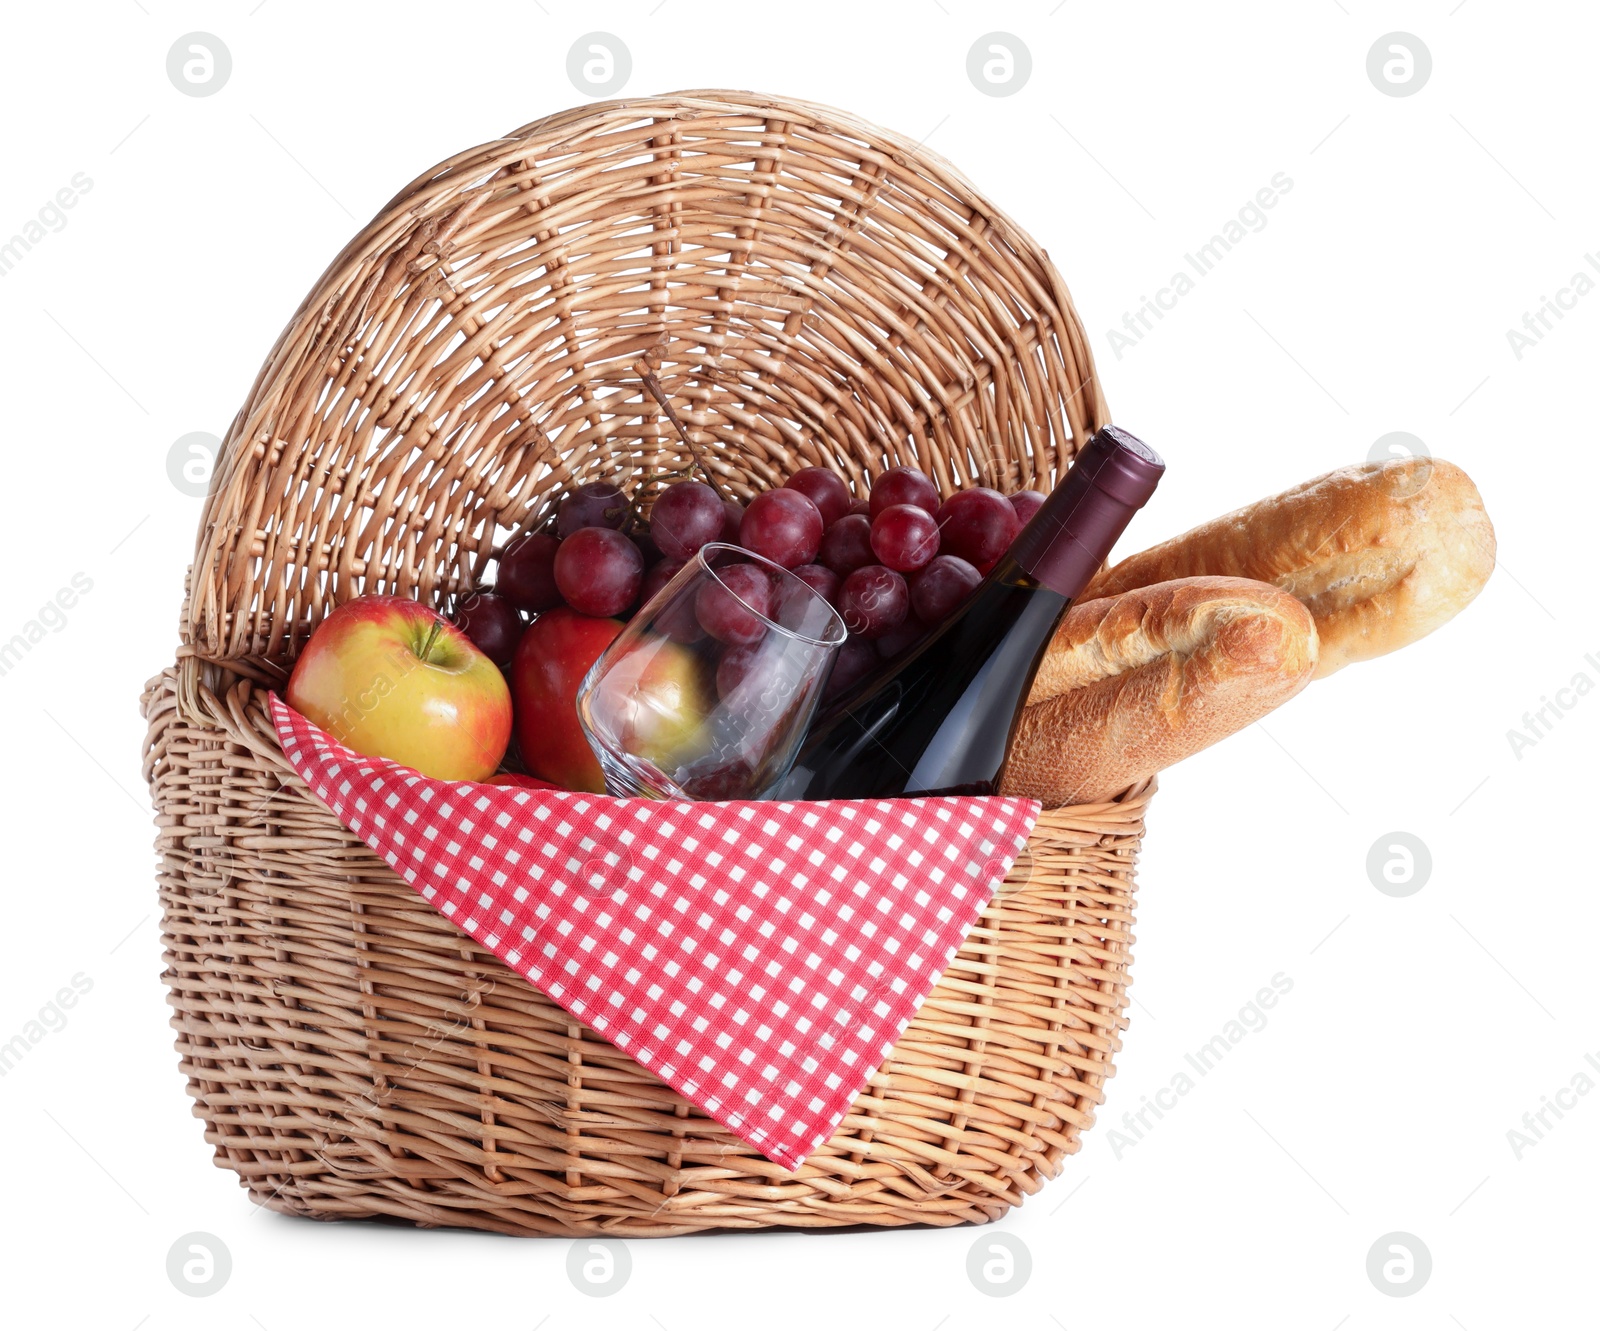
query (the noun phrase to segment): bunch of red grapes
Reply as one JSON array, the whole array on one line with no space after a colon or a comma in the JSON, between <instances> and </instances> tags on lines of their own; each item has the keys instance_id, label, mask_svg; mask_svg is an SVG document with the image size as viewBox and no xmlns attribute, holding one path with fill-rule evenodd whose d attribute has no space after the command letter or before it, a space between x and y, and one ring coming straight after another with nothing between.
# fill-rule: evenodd
<instances>
[{"instance_id":1,"label":"bunch of red grapes","mask_svg":"<svg viewBox=\"0 0 1600 1331\"><path fill-rule=\"evenodd\" d=\"M523 617L564 605L589 617L622 618L661 589L702 547L715 541L737 545L791 571L837 609L849 633L830 675L828 692L837 693L912 646L956 609L1001 557L1045 496L1029 490L1006 496L987 488L966 489L941 502L931 478L913 468L897 465L874 479L869 499L854 499L839 475L813 466L790 477L782 488L758 494L746 508L698 480L678 480L659 493L644 529L630 532L632 508L619 486L602 480L581 485L561 498L553 531L527 532L513 539L501 554L495 591L474 593L457 611L455 621L485 653L502 666L509 662L524 626ZM722 579L739 597L699 597L698 630L736 649L754 625L746 607L769 614L778 591L755 564L730 567Z\"/></svg>"}]
</instances>

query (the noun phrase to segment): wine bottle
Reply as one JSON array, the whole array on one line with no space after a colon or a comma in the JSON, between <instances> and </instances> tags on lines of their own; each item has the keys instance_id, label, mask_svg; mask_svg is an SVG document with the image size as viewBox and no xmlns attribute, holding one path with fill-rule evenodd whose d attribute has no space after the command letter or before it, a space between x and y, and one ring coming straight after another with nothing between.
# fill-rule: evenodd
<instances>
[{"instance_id":1,"label":"wine bottle","mask_svg":"<svg viewBox=\"0 0 1600 1331\"><path fill-rule=\"evenodd\" d=\"M790 774L768 794L781 799L877 798L906 795L994 794L1012 735L1038 666L1062 616L1097 570L1136 511L1150 498L1164 470L1164 463L1146 444L1115 426L1105 426L1090 440L1064 478L1012 543L1009 551L953 615L902 658L890 663L849 690L813 722Z\"/></svg>"}]
</instances>

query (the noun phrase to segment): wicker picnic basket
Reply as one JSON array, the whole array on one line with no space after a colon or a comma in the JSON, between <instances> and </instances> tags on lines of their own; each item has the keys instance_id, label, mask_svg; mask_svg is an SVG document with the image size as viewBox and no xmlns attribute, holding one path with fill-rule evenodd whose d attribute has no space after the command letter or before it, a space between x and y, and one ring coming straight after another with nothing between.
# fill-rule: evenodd
<instances>
[{"instance_id":1,"label":"wicker picnic basket","mask_svg":"<svg viewBox=\"0 0 1600 1331\"><path fill-rule=\"evenodd\" d=\"M649 476L683 466L685 454L631 366L653 348L664 390L727 486L746 499L806 464L835 467L859 494L885 465L915 462L948 493L965 484L1046 488L1107 414L1084 335L1062 280L1043 251L945 162L908 140L826 107L746 93L705 91L591 105L547 118L439 164L406 187L333 262L273 348L218 457L190 572L177 662L148 686L146 771L156 808L165 963L181 1065L218 1164L234 1171L261 1205L319 1219L381 1216L521 1234L652 1236L721 1228L993 1221L1057 1174L1093 1120L1124 1022L1135 859L1152 782L1106 804L1047 811L1009 879L836 1136L792 1174L760 1157L455 929L311 795L281 753L264 704L314 625L339 601L375 590L441 603L478 580L511 531L539 519L562 486L599 475Z\"/></svg>"}]
</instances>

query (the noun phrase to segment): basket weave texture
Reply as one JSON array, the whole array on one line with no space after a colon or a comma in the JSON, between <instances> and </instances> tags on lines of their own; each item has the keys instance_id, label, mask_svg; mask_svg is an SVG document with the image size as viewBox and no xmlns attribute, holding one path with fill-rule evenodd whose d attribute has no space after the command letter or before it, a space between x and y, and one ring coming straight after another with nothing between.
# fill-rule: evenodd
<instances>
[{"instance_id":1,"label":"basket weave texture","mask_svg":"<svg viewBox=\"0 0 1600 1331\"><path fill-rule=\"evenodd\" d=\"M1067 289L1044 252L945 162L911 142L828 107L712 90L593 105L548 118L446 161L407 186L330 266L272 350L219 455L190 573L178 660L146 689L146 772L156 807L166 974L182 1066L217 1159L270 1208L324 1219L375 1216L527 1234L663 1235L715 1228L992 1221L1055 1175L1092 1121L1123 1027L1136 854L1153 781L1110 803L1046 811L1007 882L837 1134L792 1175L745 1146L446 922L312 796L282 754L264 704L316 622L344 599L379 591L441 604L478 582L511 531L541 521L561 489L603 475L649 493L691 460L631 367L645 353L725 490L746 499L809 464L833 467L862 495L876 473L899 462L926 469L946 495L967 484L1047 488L1107 413Z\"/></svg>"}]
</instances>

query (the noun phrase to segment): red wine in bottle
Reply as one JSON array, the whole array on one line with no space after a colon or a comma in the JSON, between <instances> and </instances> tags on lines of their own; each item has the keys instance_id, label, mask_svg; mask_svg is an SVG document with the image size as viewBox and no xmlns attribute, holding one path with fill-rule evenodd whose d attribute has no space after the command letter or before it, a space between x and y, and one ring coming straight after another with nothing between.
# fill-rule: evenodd
<instances>
[{"instance_id":1,"label":"red wine in bottle","mask_svg":"<svg viewBox=\"0 0 1600 1331\"><path fill-rule=\"evenodd\" d=\"M1165 467L1154 451L1126 431L1106 425L1088 443L1062 481L1014 541L1009 551L955 613L909 654L862 681L816 718L788 777L768 794L773 799L879 798L906 795L994 794L1015 727L1044 653L1063 615L1097 570L1132 517L1153 493Z\"/></svg>"}]
</instances>

